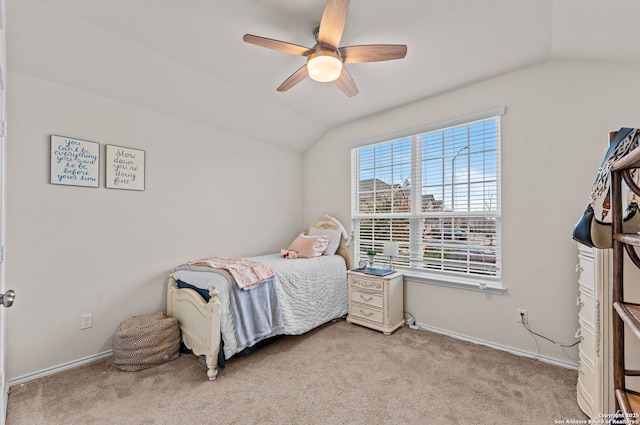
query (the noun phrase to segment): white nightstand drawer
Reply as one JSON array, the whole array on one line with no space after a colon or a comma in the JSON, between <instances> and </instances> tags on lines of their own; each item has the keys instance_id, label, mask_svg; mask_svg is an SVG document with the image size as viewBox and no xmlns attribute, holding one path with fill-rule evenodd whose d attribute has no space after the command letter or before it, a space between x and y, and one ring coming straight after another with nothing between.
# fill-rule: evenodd
<instances>
[{"instance_id":1,"label":"white nightstand drawer","mask_svg":"<svg viewBox=\"0 0 640 425\"><path fill-rule=\"evenodd\" d=\"M370 308L363 305L352 304L350 314L364 319L379 323L383 323L383 314L381 310Z\"/></svg>"},{"instance_id":2,"label":"white nightstand drawer","mask_svg":"<svg viewBox=\"0 0 640 425\"><path fill-rule=\"evenodd\" d=\"M359 303L368 305L373 307L382 308L384 304L384 299L382 293L352 289L351 294L351 301Z\"/></svg>"},{"instance_id":3,"label":"white nightstand drawer","mask_svg":"<svg viewBox=\"0 0 640 425\"><path fill-rule=\"evenodd\" d=\"M366 289L370 291L378 291L382 292L384 288L384 280L374 278L370 278L357 276L353 276L350 281L350 284L355 287Z\"/></svg>"}]
</instances>

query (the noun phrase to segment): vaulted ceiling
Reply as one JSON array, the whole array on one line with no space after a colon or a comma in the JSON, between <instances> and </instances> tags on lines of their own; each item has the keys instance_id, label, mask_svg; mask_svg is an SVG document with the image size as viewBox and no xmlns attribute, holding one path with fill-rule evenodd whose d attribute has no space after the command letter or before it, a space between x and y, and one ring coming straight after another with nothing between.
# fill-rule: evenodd
<instances>
[{"instance_id":1,"label":"vaulted ceiling","mask_svg":"<svg viewBox=\"0 0 640 425\"><path fill-rule=\"evenodd\" d=\"M532 65L555 59L640 63L640 45L637 32L640 2L633 0L352 0L341 45L386 43L409 45L405 60L347 65L361 93L349 99L334 85L306 79L285 93L276 92L276 88L303 63L306 59L244 43L241 36L249 33L311 47L314 43L313 31L322 16L325 0L6 0L8 71L30 75L120 101L270 143L304 151L331 128L376 113Z\"/></svg>"}]
</instances>

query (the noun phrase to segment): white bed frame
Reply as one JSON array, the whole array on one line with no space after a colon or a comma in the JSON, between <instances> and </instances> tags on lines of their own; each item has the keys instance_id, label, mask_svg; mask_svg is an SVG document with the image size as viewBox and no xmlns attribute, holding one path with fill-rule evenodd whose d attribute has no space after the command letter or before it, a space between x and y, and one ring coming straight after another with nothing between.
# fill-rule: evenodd
<instances>
[{"instance_id":1,"label":"white bed frame","mask_svg":"<svg viewBox=\"0 0 640 425\"><path fill-rule=\"evenodd\" d=\"M220 311L220 305L215 287L210 290L210 300L207 304L195 290L178 287L172 270L169 278L167 296L167 315L178 318L184 344L196 355L205 357L208 380L215 380L219 371L217 363L221 340ZM311 227L341 230L342 235L337 254L345 258L347 269L351 269L353 264L353 244L351 244L351 237L345 230L342 224L336 219L327 214L313 222Z\"/></svg>"}]
</instances>

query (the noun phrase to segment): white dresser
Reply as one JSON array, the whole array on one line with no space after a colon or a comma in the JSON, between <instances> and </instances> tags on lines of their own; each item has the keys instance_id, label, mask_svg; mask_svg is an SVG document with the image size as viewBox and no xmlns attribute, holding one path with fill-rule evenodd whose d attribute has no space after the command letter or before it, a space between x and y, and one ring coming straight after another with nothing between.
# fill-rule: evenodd
<instances>
[{"instance_id":1,"label":"white dresser","mask_svg":"<svg viewBox=\"0 0 640 425\"><path fill-rule=\"evenodd\" d=\"M578 335L582 338L579 347L579 363L577 387L577 400L582 410L593 420L602 419L601 413L613 413L615 406L610 358L611 354L611 282L612 250L602 250L578 244L578 263L576 267L578 274L579 295L577 301L579 308L579 326Z\"/></svg>"},{"instance_id":2,"label":"white dresser","mask_svg":"<svg viewBox=\"0 0 640 425\"><path fill-rule=\"evenodd\" d=\"M578 263L575 269L578 273L579 295L577 300L579 308L579 333L581 340L579 347L579 361L577 391L577 399L582 410L594 420L603 420L597 415L615 412L615 399L613 387L612 356L612 309L611 305L612 269L612 249L605 250L590 248L578 243ZM628 336L625 351L631 367L640 368L640 342L629 334L629 329L624 329ZM624 266L624 280L640 282L640 271L625 255ZM640 304L640 285L627 284L624 291L626 300ZM640 377L632 377L628 379L628 388L640 392Z\"/></svg>"},{"instance_id":3,"label":"white dresser","mask_svg":"<svg viewBox=\"0 0 640 425\"><path fill-rule=\"evenodd\" d=\"M395 330L404 325L403 298L403 273L397 272L381 277L348 270L349 293L347 322L362 325L382 332L388 336Z\"/></svg>"}]
</instances>

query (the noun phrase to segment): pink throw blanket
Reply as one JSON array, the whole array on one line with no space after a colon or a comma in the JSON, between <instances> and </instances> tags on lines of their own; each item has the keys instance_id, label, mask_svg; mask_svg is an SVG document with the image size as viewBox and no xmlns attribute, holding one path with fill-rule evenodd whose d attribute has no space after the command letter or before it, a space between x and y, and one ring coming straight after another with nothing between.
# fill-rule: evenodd
<instances>
[{"instance_id":1,"label":"pink throw blanket","mask_svg":"<svg viewBox=\"0 0 640 425\"><path fill-rule=\"evenodd\" d=\"M266 280L274 277L273 271L267 266L256 261L245 259L236 259L221 257L210 257L188 262L187 265L194 265L205 266L227 270L233 277L240 288L244 290L248 290L258 286Z\"/></svg>"}]
</instances>

